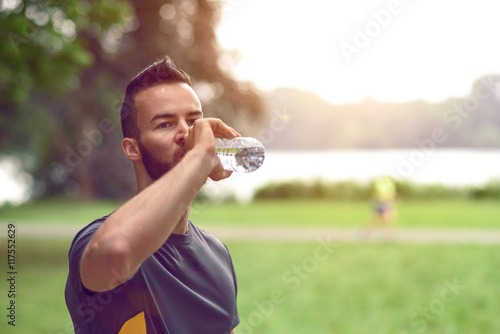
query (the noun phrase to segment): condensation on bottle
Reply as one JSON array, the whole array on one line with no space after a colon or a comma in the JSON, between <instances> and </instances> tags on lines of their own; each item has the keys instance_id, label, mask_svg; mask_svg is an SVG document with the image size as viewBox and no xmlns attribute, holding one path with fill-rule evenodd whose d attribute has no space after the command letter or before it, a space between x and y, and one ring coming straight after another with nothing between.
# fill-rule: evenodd
<instances>
[{"instance_id":1,"label":"condensation on bottle","mask_svg":"<svg viewBox=\"0 0 500 334\"><path fill-rule=\"evenodd\" d=\"M265 151L263 145L256 139L249 137L237 137L232 139L222 138L215 138L215 145L216 153L220 159L225 170L247 173L252 172L260 168L264 161L265 155Z\"/></svg>"}]
</instances>

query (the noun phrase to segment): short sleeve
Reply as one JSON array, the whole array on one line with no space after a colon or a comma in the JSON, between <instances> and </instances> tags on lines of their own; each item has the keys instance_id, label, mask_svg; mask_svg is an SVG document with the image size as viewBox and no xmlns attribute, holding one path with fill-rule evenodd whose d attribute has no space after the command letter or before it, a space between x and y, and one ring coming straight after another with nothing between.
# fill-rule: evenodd
<instances>
[{"instance_id":1,"label":"short sleeve","mask_svg":"<svg viewBox=\"0 0 500 334\"><path fill-rule=\"evenodd\" d=\"M232 327L232 329L236 329L235 328L240 322L238 311L236 309L236 313L235 316L233 320Z\"/></svg>"},{"instance_id":2,"label":"short sleeve","mask_svg":"<svg viewBox=\"0 0 500 334\"><path fill-rule=\"evenodd\" d=\"M235 270L231 255L230 254L229 250L225 244L223 242L223 245L227 253L228 259L228 263L230 266L234 282L235 291L237 296L238 289L236 273ZM235 303L235 309L234 311L235 315L233 319L232 328L233 330L240 322L239 314L238 312L237 303Z\"/></svg>"},{"instance_id":3,"label":"short sleeve","mask_svg":"<svg viewBox=\"0 0 500 334\"><path fill-rule=\"evenodd\" d=\"M89 291L83 287L81 280L80 269L80 265L84 251L97 230L102 224L105 218L101 219L93 222L79 232L75 237L73 241L68 254L69 266L69 275L68 279L74 291L78 293L84 293L89 294Z\"/></svg>"}]
</instances>

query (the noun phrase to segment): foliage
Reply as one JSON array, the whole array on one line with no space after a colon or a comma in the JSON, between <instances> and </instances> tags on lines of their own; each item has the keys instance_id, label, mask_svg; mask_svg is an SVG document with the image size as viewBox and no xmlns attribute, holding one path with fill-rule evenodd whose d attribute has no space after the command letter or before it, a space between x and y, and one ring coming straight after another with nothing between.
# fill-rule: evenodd
<instances>
[{"instance_id":1,"label":"foliage","mask_svg":"<svg viewBox=\"0 0 500 334\"><path fill-rule=\"evenodd\" d=\"M346 200L366 200L370 198L371 194L369 185L364 185L351 180L334 182L330 182L318 179L311 182L300 180L295 180L279 182L272 182L256 190L254 197L256 200L275 199L323 199Z\"/></svg>"},{"instance_id":2,"label":"foliage","mask_svg":"<svg viewBox=\"0 0 500 334\"><path fill-rule=\"evenodd\" d=\"M482 199L489 198L493 199L500 200L500 180L492 180L485 185L481 187L473 187L470 191L470 197L474 199Z\"/></svg>"},{"instance_id":3,"label":"foliage","mask_svg":"<svg viewBox=\"0 0 500 334\"><path fill-rule=\"evenodd\" d=\"M406 200L425 200L448 199L455 199L470 198L470 187L465 187L449 186L442 184L413 184L407 181L397 180L396 182L396 187L399 198Z\"/></svg>"},{"instance_id":4,"label":"foliage","mask_svg":"<svg viewBox=\"0 0 500 334\"><path fill-rule=\"evenodd\" d=\"M102 48L92 49L92 43L97 44L104 39L114 27L126 27L127 19L132 14L131 7L127 2L110 0L88 1L17 1L9 8L3 8L0 13L2 17L1 34L9 37L2 40L1 57L5 60L0 67L0 84L6 91L1 103L0 140L3 154L20 156L25 169L37 179L39 193L52 194L64 191L68 193L89 189L88 183L81 182L92 168L92 151L97 152L102 140L94 145L78 146L82 141L81 134L83 130L93 131L100 120L93 118L99 116L103 118L105 114L89 88L89 82L85 80L85 74L99 62L99 52ZM80 155L69 153L80 150Z\"/></svg>"},{"instance_id":5,"label":"foliage","mask_svg":"<svg viewBox=\"0 0 500 334\"><path fill-rule=\"evenodd\" d=\"M77 31L82 28L75 26L82 7L78 1L71 0L59 3L54 1L28 1L16 1L16 7L4 8L0 12L0 29L2 37L0 41L1 58L4 64L1 68L0 84L4 93L3 103L8 102L22 104L29 96L30 92L35 91L48 95L65 93L75 79L77 80L82 67L91 65L92 60L91 55L76 37Z\"/></svg>"},{"instance_id":6,"label":"foliage","mask_svg":"<svg viewBox=\"0 0 500 334\"><path fill-rule=\"evenodd\" d=\"M321 199L344 200L348 201L357 200L367 200L373 198L373 181L366 183L361 183L353 181L327 181L318 179L312 182L298 180L279 182L271 182L258 189L253 197L257 200L274 199ZM476 186L472 187L468 186L461 187L455 186L449 186L442 184L415 184L402 180L395 180L398 198L405 200L424 200L447 199L500 199L500 182L493 180L481 186Z\"/></svg>"}]
</instances>

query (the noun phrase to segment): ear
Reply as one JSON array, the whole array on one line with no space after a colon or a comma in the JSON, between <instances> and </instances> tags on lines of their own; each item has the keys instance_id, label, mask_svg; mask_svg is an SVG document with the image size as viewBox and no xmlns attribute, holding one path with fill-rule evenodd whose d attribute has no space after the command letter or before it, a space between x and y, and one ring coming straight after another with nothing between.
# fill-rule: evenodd
<instances>
[{"instance_id":1,"label":"ear","mask_svg":"<svg viewBox=\"0 0 500 334\"><path fill-rule=\"evenodd\" d=\"M138 145L137 140L133 138L127 138L127 137L122 140L122 149L124 153L127 158L133 161L139 161L142 159Z\"/></svg>"}]
</instances>

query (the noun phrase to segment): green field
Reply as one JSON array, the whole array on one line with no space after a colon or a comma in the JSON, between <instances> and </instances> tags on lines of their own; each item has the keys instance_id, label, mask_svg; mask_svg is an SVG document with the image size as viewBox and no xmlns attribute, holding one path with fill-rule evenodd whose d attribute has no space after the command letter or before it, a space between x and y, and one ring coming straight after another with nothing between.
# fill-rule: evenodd
<instances>
[{"instance_id":1,"label":"green field","mask_svg":"<svg viewBox=\"0 0 500 334\"><path fill-rule=\"evenodd\" d=\"M332 243L327 239L316 242L240 242L224 240L232 254L238 278L238 302L241 321L237 334L322 333L350 334L354 333L391 334L431 333L440 334L471 334L500 333L500 319L497 314L500 304L500 268L500 245L446 244L356 243ZM64 303L64 288L67 272L67 252L71 239L38 240L28 239L18 235L17 243L16 308L16 328L7 325L6 245L5 238L0 240L0 265L4 274L0 288L0 306L4 309L0 324L0 333L73 333L69 316ZM223 225L271 227L359 227L364 225L372 213L368 202L267 201L246 205L200 202L194 205L190 218L196 223L207 226ZM500 207L493 201L453 201L441 200L429 202L400 202L398 206L398 227L403 228L497 228L500 223ZM2 234L7 230L6 222L22 222L26 224L84 224L113 210L120 204L113 202L77 202L65 200L47 200L20 207L0 209L0 215Z\"/></svg>"},{"instance_id":2,"label":"green field","mask_svg":"<svg viewBox=\"0 0 500 334\"><path fill-rule=\"evenodd\" d=\"M232 254L238 278L238 302L241 321L237 334L254 333L268 334L291 333L332 333L343 334L362 333L379 334L431 333L435 334L452 333L483 334L500 332L500 320L498 312L500 304L499 271L500 246L458 245L425 245L328 243L325 239L322 247L320 243L226 242ZM18 239L17 310L16 328L9 327L5 315L0 324L0 333L72 333L70 319L65 306L63 292L67 272L66 255L70 240L44 241ZM0 266L5 269L5 260L2 256ZM6 293L1 291L3 302ZM2 306L5 314L5 301Z\"/></svg>"},{"instance_id":3,"label":"green field","mask_svg":"<svg viewBox=\"0 0 500 334\"><path fill-rule=\"evenodd\" d=\"M194 221L217 225L235 225L269 227L283 226L306 227L344 227L357 228L366 224L373 214L371 202L336 202L328 201L296 200L294 201L273 201L257 202L245 205L234 203L223 203L219 204L207 203L194 204L190 218ZM397 203L397 225L402 228L414 228L418 227L433 228L495 228L500 227L500 203L492 201L442 200L434 201L411 201Z\"/></svg>"},{"instance_id":4,"label":"green field","mask_svg":"<svg viewBox=\"0 0 500 334\"><path fill-rule=\"evenodd\" d=\"M372 213L371 202L363 202L296 200L292 201L260 201L248 204L241 204L233 202L216 203L205 201L195 202L192 208L190 217L193 222L202 225L278 227L282 226L303 227L346 227L357 228L363 226L370 220ZM397 206L397 223L400 228L414 228L418 227L433 228L495 228L500 227L500 203L490 200L475 201L465 200L448 200L444 199L431 201L400 201ZM116 202L79 202L67 200L44 200L23 206L0 208L0 221L21 221L27 223L53 223L70 224L77 223L82 225L107 214L119 207L120 203Z\"/></svg>"}]
</instances>

